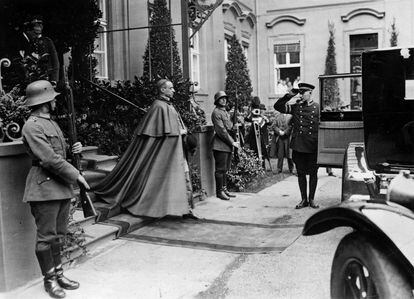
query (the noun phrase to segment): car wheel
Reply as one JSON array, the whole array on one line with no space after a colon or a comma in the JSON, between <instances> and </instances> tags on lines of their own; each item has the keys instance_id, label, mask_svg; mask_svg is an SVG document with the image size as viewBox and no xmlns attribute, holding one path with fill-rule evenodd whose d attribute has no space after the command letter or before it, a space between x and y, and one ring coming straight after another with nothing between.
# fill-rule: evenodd
<instances>
[{"instance_id":1,"label":"car wheel","mask_svg":"<svg viewBox=\"0 0 414 299\"><path fill-rule=\"evenodd\" d=\"M406 273L397 267L395 263L387 257L387 253L380 250L378 246L364 235L358 232L354 232L344 237L338 246L334 258L331 271L331 298L413 298L412 290L409 282Z\"/></svg>"}]
</instances>

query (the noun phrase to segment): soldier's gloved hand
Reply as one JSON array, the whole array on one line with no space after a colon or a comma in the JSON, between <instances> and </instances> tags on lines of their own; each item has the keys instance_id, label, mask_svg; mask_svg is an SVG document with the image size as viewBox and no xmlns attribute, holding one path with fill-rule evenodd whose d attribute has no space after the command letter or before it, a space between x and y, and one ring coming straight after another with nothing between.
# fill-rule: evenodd
<instances>
[{"instance_id":1,"label":"soldier's gloved hand","mask_svg":"<svg viewBox=\"0 0 414 299\"><path fill-rule=\"evenodd\" d=\"M235 131L238 129L239 126L240 128L241 124L239 123L237 123L233 125L232 130Z\"/></svg>"},{"instance_id":2,"label":"soldier's gloved hand","mask_svg":"<svg viewBox=\"0 0 414 299\"><path fill-rule=\"evenodd\" d=\"M240 149L241 147L240 148L240 143L238 142L233 142L232 145L237 148Z\"/></svg>"},{"instance_id":3,"label":"soldier's gloved hand","mask_svg":"<svg viewBox=\"0 0 414 299\"><path fill-rule=\"evenodd\" d=\"M90 189L90 187L83 176L80 173L77 179L78 183L84 186L85 189L88 190Z\"/></svg>"},{"instance_id":4,"label":"soldier's gloved hand","mask_svg":"<svg viewBox=\"0 0 414 299\"><path fill-rule=\"evenodd\" d=\"M82 151L82 144L79 142L77 142L73 144L72 149L72 153L75 154L80 154Z\"/></svg>"}]
</instances>

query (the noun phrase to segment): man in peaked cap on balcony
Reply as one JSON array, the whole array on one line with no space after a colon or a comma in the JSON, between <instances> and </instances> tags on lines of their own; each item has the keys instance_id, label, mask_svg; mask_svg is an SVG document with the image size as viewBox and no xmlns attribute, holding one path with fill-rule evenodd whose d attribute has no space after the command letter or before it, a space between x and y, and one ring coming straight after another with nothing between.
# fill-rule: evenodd
<instances>
[{"instance_id":1,"label":"man in peaked cap on balcony","mask_svg":"<svg viewBox=\"0 0 414 299\"><path fill-rule=\"evenodd\" d=\"M311 95L315 87L311 84L305 83L298 83L298 89L292 89L291 93L287 93L275 103L274 107L278 112L292 114L292 119L293 129L291 142L290 146L293 151L292 158L296 166L298 176L298 180L301 196L301 202L295 207L299 209L309 206L312 208L318 208L319 206L315 204L314 199L317 183L317 173L318 169L317 162L317 156L318 134L320 108L318 103L313 102ZM309 196L307 192L307 175L309 175Z\"/></svg>"},{"instance_id":2,"label":"man in peaked cap on balcony","mask_svg":"<svg viewBox=\"0 0 414 299\"><path fill-rule=\"evenodd\" d=\"M17 51L20 59L30 59L36 62L37 66L42 70L43 77L38 79L44 79L50 81L54 87L59 80L59 74L60 66L56 49L52 40L48 37L44 36L43 31L43 17L38 15L36 16L29 16L23 24L23 30L16 43Z\"/></svg>"},{"instance_id":3,"label":"man in peaked cap on balcony","mask_svg":"<svg viewBox=\"0 0 414 299\"><path fill-rule=\"evenodd\" d=\"M55 97L59 94L54 89L50 82L45 80L38 80L28 85L26 89L26 104L31 110L31 114L22 129L23 141L32 160L32 166L27 177L23 201L30 204L31 212L35 220L37 231L35 252L44 278L44 288L52 298L65 298L65 293L63 289L72 290L79 288L79 283L66 278L63 274L61 255L64 238L67 232L70 204L74 194L72 185L77 182L89 190L89 186L85 179L76 168L66 161L66 143L61 130L56 122L51 119L50 114L56 107ZM72 154L82 153L82 146L79 141L72 145Z\"/></svg>"}]
</instances>

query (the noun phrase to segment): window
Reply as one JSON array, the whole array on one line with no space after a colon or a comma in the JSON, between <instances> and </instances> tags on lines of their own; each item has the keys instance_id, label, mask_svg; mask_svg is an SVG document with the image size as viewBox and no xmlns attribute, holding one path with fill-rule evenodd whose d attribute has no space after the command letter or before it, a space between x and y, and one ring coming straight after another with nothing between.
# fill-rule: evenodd
<instances>
[{"instance_id":1,"label":"window","mask_svg":"<svg viewBox=\"0 0 414 299\"><path fill-rule=\"evenodd\" d=\"M194 87L195 91L198 91L200 87L200 53L199 36L199 32L197 32L192 38L190 42L191 47L190 50L190 59L191 77L191 81L199 83ZM192 34L192 30L190 28L190 35Z\"/></svg>"},{"instance_id":2,"label":"window","mask_svg":"<svg viewBox=\"0 0 414 299\"><path fill-rule=\"evenodd\" d=\"M230 43L229 41L230 37L225 36L224 43L224 54L225 62L228 62L228 55L230 48Z\"/></svg>"},{"instance_id":3,"label":"window","mask_svg":"<svg viewBox=\"0 0 414 299\"><path fill-rule=\"evenodd\" d=\"M93 55L97 61L96 72L96 76L99 78L108 78L107 59L107 33L99 33L98 37L95 39L94 46L94 51ZM107 29L106 1L107 0L99 0L98 3L99 7L102 12L102 18L98 21L100 21L100 26L99 31L106 31Z\"/></svg>"},{"instance_id":4,"label":"window","mask_svg":"<svg viewBox=\"0 0 414 299\"><path fill-rule=\"evenodd\" d=\"M245 42L242 42L243 53L244 53L246 60L247 63L249 59L249 44Z\"/></svg>"},{"instance_id":5,"label":"window","mask_svg":"<svg viewBox=\"0 0 414 299\"><path fill-rule=\"evenodd\" d=\"M357 73L361 72L361 68L362 64L361 65L362 52L369 50L378 48L378 33L368 34L350 35L350 73Z\"/></svg>"},{"instance_id":6,"label":"window","mask_svg":"<svg viewBox=\"0 0 414 299\"><path fill-rule=\"evenodd\" d=\"M288 44L280 44L274 45L274 54L275 76L275 93L279 95L288 92L292 88L294 83L297 84L300 79L300 43L290 43Z\"/></svg>"},{"instance_id":7,"label":"window","mask_svg":"<svg viewBox=\"0 0 414 299\"><path fill-rule=\"evenodd\" d=\"M350 35L350 73L362 73L362 52L369 50L378 48L378 36L378 33L368 34ZM356 78L351 78L351 99L350 106L351 110L362 110L362 77Z\"/></svg>"}]
</instances>

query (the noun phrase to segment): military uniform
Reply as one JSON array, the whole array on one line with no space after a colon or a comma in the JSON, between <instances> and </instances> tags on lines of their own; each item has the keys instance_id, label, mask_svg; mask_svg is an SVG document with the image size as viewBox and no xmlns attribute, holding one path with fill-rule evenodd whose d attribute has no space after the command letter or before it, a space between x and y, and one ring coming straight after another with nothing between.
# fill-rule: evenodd
<instances>
[{"instance_id":1,"label":"military uniform","mask_svg":"<svg viewBox=\"0 0 414 299\"><path fill-rule=\"evenodd\" d=\"M306 83L299 83L299 91L303 97L307 97L304 102L300 102L292 105L285 105L296 94L287 94L275 103L274 108L280 112L292 114L292 123L293 127L291 143L290 146L293 152L292 157L297 169L298 179L302 200L295 208L302 208L309 205L313 208L319 208L314 202L314 196L317 184L317 169L318 171L317 158L318 135L320 106L309 98L314 86ZM307 182L306 175L309 175L309 197L307 194Z\"/></svg>"},{"instance_id":2,"label":"military uniform","mask_svg":"<svg viewBox=\"0 0 414 299\"><path fill-rule=\"evenodd\" d=\"M212 146L215 151L229 152L231 153L233 149L233 145L234 140L229 133L233 125L230 119L228 112L224 108L220 108L216 107L213 111L211 118L214 128L215 134L213 140L213 144Z\"/></svg>"},{"instance_id":3,"label":"military uniform","mask_svg":"<svg viewBox=\"0 0 414 299\"><path fill-rule=\"evenodd\" d=\"M233 125L231 121L228 113L224 107L220 107L217 103L220 98L228 96L222 91L215 94L215 100L216 108L214 109L211 117L215 133L212 142L213 155L215 160L215 171L216 193L218 198L225 200L229 200L229 196L233 198L233 195L229 194L226 187L227 183L227 172L231 165L231 160L234 140L230 134Z\"/></svg>"},{"instance_id":4,"label":"military uniform","mask_svg":"<svg viewBox=\"0 0 414 299\"><path fill-rule=\"evenodd\" d=\"M29 155L32 159L32 166L26 179L26 184L23 201L29 203L37 227L36 246L35 251L44 279L44 287L52 298L61 298L65 297L64 289L72 290L79 288L79 283L68 279L63 274L61 255L64 235L66 235L69 216L70 202L74 195L72 184L80 178L80 173L76 168L66 161L66 154L67 146L61 130L56 122L50 119L50 114L45 112L43 105L54 100L57 95L49 81L40 80L29 84L26 90L27 99L26 103L32 110L32 114L26 122L22 130L23 142L27 149ZM48 110L52 109L51 103Z\"/></svg>"},{"instance_id":5,"label":"military uniform","mask_svg":"<svg viewBox=\"0 0 414 299\"><path fill-rule=\"evenodd\" d=\"M292 150L299 152L308 153L316 153L317 151L318 138L319 118L319 104L312 102L309 104L299 104L288 106L288 113L292 114L292 120L293 130L292 135L291 146Z\"/></svg>"},{"instance_id":6,"label":"military uniform","mask_svg":"<svg viewBox=\"0 0 414 299\"><path fill-rule=\"evenodd\" d=\"M33 167L31 168L26 181L26 187L23 200L25 202L32 202L60 200L74 198L72 184L76 183L79 172L76 168L66 161L66 154L67 146L62 132L57 123L46 116L39 116L31 115L23 127L23 141L33 161Z\"/></svg>"}]
</instances>

